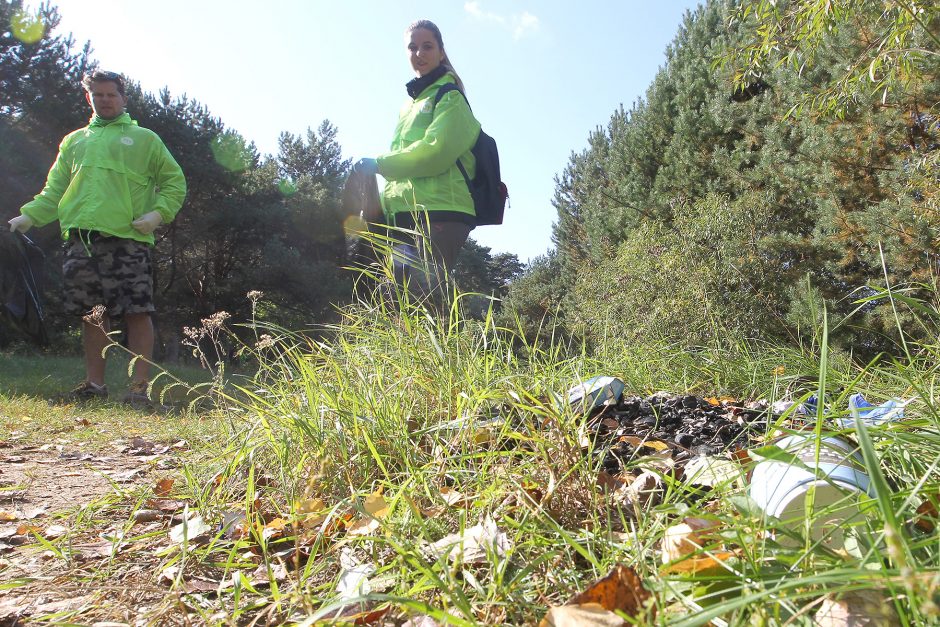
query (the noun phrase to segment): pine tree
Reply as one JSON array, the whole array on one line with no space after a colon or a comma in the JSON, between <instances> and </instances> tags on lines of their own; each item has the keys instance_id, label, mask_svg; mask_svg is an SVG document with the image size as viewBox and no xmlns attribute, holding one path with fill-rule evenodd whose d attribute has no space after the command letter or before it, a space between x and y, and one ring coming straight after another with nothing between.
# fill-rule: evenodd
<instances>
[{"instance_id":1,"label":"pine tree","mask_svg":"<svg viewBox=\"0 0 940 627\"><path fill-rule=\"evenodd\" d=\"M89 115L79 79L90 66L88 44L79 54L72 51L74 40L52 34L60 20L57 10L49 5L43 5L37 14L26 10L21 0L0 0L0 216L9 218L17 214L20 207L41 189L46 175L56 156L58 143L65 134L82 125Z\"/></svg>"}]
</instances>

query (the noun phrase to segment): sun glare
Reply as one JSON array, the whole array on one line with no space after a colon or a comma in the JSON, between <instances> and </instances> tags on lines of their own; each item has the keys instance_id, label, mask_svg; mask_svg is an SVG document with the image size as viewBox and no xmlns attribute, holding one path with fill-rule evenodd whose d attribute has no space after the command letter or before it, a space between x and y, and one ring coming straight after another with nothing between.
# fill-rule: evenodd
<instances>
[{"instance_id":1,"label":"sun glare","mask_svg":"<svg viewBox=\"0 0 940 627\"><path fill-rule=\"evenodd\" d=\"M11 23L12 33L15 38L26 44L34 44L41 40L45 31L45 25L39 14L33 14L24 10L19 10L12 16Z\"/></svg>"}]
</instances>

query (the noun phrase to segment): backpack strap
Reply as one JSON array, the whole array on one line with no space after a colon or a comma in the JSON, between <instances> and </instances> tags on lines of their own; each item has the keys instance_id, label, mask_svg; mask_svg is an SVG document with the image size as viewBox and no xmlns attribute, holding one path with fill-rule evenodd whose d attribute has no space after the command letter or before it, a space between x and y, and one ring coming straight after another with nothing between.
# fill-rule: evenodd
<instances>
[{"instance_id":1,"label":"backpack strap","mask_svg":"<svg viewBox=\"0 0 940 627\"><path fill-rule=\"evenodd\" d=\"M444 83L438 90L435 96L432 107L432 115L434 109L443 97L443 96L452 91L457 91L462 95L469 106L469 102L466 96L460 88L454 83Z\"/></svg>"},{"instance_id":2,"label":"backpack strap","mask_svg":"<svg viewBox=\"0 0 940 627\"><path fill-rule=\"evenodd\" d=\"M432 117L437 104L439 103L443 96L450 92L455 91L459 92L470 107L469 101L463 91L454 83L444 83L438 90L434 98L432 106ZM466 170L458 158L456 164L464 179L469 189L472 189L471 181Z\"/></svg>"}]
</instances>

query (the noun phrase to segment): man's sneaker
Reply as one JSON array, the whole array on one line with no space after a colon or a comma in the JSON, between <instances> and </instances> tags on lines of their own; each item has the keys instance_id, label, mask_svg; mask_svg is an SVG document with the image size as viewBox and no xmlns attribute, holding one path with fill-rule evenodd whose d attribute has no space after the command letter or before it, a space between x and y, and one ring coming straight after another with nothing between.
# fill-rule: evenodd
<instances>
[{"instance_id":1,"label":"man's sneaker","mask_svg":"<svg viewBox=\"0 0 940 627\"><path fill-rule=\"evenodd\" d=\"M73 402L83 402L97 400L106 400L108 397L108 390L106 385L99 385L89 381L84 381L66 395L66 400Z\"/></svg>"},{"instance_id":2,"label":"man's sneaker","mask_svg":"<svg viewBox=\"0 0 940 627\"><path fill-rule=\"evenodd\" d=\"M154 402L148 395L148 387L149 385L147 381L141 382L133 382L130 386L126 394L122 397L122 402L136 409L149 410L155 410L160 409L159 404Z\"/></svg>"}]
</instances>

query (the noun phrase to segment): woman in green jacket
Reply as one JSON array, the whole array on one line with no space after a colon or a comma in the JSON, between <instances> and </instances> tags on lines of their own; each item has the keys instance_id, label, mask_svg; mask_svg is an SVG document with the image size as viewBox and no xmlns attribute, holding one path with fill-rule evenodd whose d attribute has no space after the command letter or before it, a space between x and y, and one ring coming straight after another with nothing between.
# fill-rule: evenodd
<instances>
[{"instance_id":1,"label":"woman in green jacket","mask_svg":"<svg viewBox=\"0 0 940 627\"><path fill-rule=\"evenodd\" d=\"M388 225L402 229L412 229L421 234L414 238L395 232L400 242L394 249L396 279L409 282L412 293L426 293L438 287L454 264L458 253L476 223L473 201L466 182L457 165L458 158L472 180L475 173L475 161L471 152L481 128L471 111L463 92L463 85L447 57L439 28L427 19L411 24L406 32L406 42L411 66L417 76L405 85L410 98L401 109L390 150L374 159L362 159L355 164L353 171L371 175L380 174L387 180L382 196L383 209ZM435 104L438 90L447 83L455 83L460 91L449 91Z\"/></svg>"}]
</instances>

